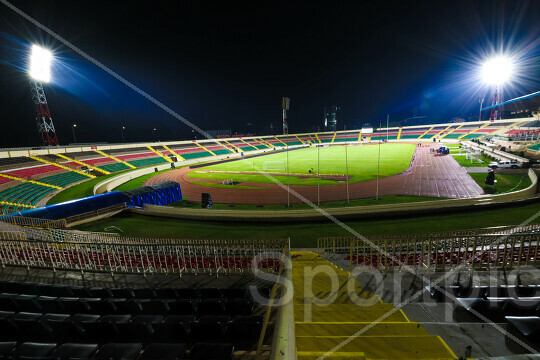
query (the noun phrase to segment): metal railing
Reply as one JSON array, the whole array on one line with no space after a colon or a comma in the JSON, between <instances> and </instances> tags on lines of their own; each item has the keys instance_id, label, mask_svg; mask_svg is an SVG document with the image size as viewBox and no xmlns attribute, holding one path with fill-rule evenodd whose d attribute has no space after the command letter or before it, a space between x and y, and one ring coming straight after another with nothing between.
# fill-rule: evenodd
<instances>
[{"instance_id":1,"label":"metal railing","mask_svg":"<svg viewBox=\"0 0 540 360\"><path fill-rule=\"evenodd\" d=\"M88 212L68 217L64 219L67 224L70 224L93 218L99 216L107 214L113 215L113 214L121 212L127 208L126 203L121 203L123 204L118 204L114 205Z\"/></svg>"},{"instance_id":2,"label":"metal railing","mask_svg":"<svg viewBox=\"0 0 540 360\"><path fill-rule=\"evenodd\" d=\"M278 272L280 267L280 258L284 248L275 247L275 243L259 242L257 247L224 242L218 245L212 244L203 245L184 241L175 244L159 245L136 243L105 243L59 242L35 240L5 240L0 243L0 263L2 267L9 266L32 268L43 268L55 270L89 271L94 272L145 274L208 274L213 275L235 273L242 273L250 269L257 269L268 272Z\"/></svg>"},{"instance_id":3,"label":"metal railing","mask_svg":"<svg viewBox=\"0 0 540 360\"><path fill-rule=\"evenodd\" d=\"M2 218L1 222L23 227L42 228L66 228L66 223L65 219L55 220L44 219L24 217L20 216L6 216Z\"/></svg>"},{"instance_id":4,"label":"metal railing","mask_svg":"<svg viewBox=\"0 0 540 360\"><path fill-rule=\"evenodd\" d=\"M351 243L349 257L351 271L356 263L390 271L400 269L405 266L421 269L434 270L446 270L461 265L465 265L471 269L490 269L497 268L508 269L519 268L523 266L540 266L540 254L538 250L538 244L540 236L537 231L526 231L503 234L486 234L447 236L434 236L430 238L399 238L379 240L370 240L371 244L361 240L357 240Z\"/></svg>"},{"instance_id":5,"label":"metal railing","mask_svg":"<svg viewBox=\"0 0 540 360\"><path fill-rule=\"evenodd\" d=\"M376 235L366 236L370 241L400 239L406 240L411 239L420 241L432 238L451 238L460 236L481 235L501 235L513 233L530 232L536 232L540 235L540 223L520 226L504 226L485 228L461 230L441 232L425 233L399 234ZM359 240L357 237L347 236L349 237L326 237L318 238L317 243L318 254L328 253L337 254L348 254L352 243Z\"/></svg>"}]
</instances>

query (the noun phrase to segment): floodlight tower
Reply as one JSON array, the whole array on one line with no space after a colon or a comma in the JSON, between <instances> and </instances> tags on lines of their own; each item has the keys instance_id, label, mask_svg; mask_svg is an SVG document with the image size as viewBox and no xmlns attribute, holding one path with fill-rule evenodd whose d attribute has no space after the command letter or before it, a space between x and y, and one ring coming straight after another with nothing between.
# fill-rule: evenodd
<instances>
[{"instance_id":1,"label":"floodlight tower","mask_svg":"<svg viewBox=\"0 0 540 360\"><path fill-rule=\"evenodd\" d=\"M29 71L32 96L35 108L37 127L41 137L44 146L57 146L59 145L53 122L43 88L42 82L46 83L50 81L50 69L52 58L52 52L33 44L30 62L30 67Z\"/></svg>"},{"instance_id":2,"label":"floodlight tower","mask_svg":"<svg viewBox=\"0 0 540 360\"><path fill-rule=\"evenodd\" d=\"M289 110L290 102L290 98L288 97L282 97L282 101L283 119L283 134L286 135L288 134L288 129L287 114L287 110Z\"/></svg>"},{"instance_id":3,"label":"floodlight tower","mask_svg":"<svg viewBox=\"0 0 540 360\"><path fill-rule=\"evenodd\" d=\"M482 66L482 79L488 84L492 86L492 106L498 105L503 102L503 85L510 80L513 70L513 63L511 59L503 56L499 56L485 62ZM495 108L491 110L490 120L494 120L501 119L502 112Z\"/></svg>"}]
</instances>

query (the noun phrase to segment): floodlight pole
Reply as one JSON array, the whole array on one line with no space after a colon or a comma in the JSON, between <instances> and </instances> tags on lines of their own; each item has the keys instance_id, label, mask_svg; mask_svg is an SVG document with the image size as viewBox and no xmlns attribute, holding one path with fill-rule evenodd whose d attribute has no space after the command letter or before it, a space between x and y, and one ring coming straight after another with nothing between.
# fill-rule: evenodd
<instances>
[{"instance_id":1,"label":"floodlight pole","mask_svg":"<svg viewBox=\"0 0 540 360\"><path fill-rule=\"evenodd\" d=\"M379 135L378 152L377 176L376 187L376 200L378 200L379 194L379 183L380 165L380 150L381 140ZM381 128L381 123L380 126Z\"/></svg>"},{"instance_id":2,"label":"floodlight pole","mask_svg":"<svg viewBox=\"0 0 540 360\"><path fill-rule=\"evenodd\" d=\"M492 106L498 105L503 102L502 101L502 87L499 83L493 87L492 96ZM501 119L501 117L502 111L501 111L497 109L493 109L491 110L490 119L491 121Z\"/></svg>"},{"instance_id":3,"label":"floodlight pole","mask_svg":"<svg viewBox=\"0 0 540 360\"><path fill-rule=\"evenodd\" d=\"M41 137L44 146L57 146L59 145L53 122L43 88L41 82L34 80L30 80L31 89L33 102L35 107L36 119L37 127Z\"/></svg>"},{"instance_id":4,"label":"floodlight pole","mask_svg":"<svg viewBox=\"0 0 540 360\"><path fill-rule=\"evenodd\" d=\"M72 129L74 140L75 145L77 143L76 139L75 130L76 124L73 124Z\"/></svg>"},{"instance_id":5,"label":"floodlight pole","mask_svg":"<svg viewBox=\"0 0 540 360\"><path fill-rule=\"evenodd\" d=\"M286 152L287 160L286 158L287 176L287 195L288 201L287 206L289 209L290 205L290 184L289 165L289 157L288 144L287 142Z\"/></svg>"},{"instance_id":6,"label":"floodlight pole","mask_svg":"<svg viewBox=\"0 0 540 360\"><path fill-rule=\"evenodd\" d=\"M320 147L321 146L317 145L317 149L318 165L318 172L317 176L318 182L317 191L318 189L318 197L317 202L319 207L320 205L320 153Z\"/></svg>"},{"instance_id":7,"label":"floodlight pole","mask_svg":"<svg viewBox=\"0 0 540 360\"><path fill-rule=\"evenodd\" d=\"M389 139L389 114L387 114L387 143Z\"/></svg>"},{"instance_id":8,"label":"floodlight pole","mask_svg":"<svg viewBox=\"0 0 540 360\"><path fill-rule=\"evenodd\" d=\"M346 169L346 181L347 199L347 203L349 203L350 202L349 197L349 183L348 166L348 152L347 147L348 149L348 145L346 142L345 147L345 151Z\"/></svg>"}]
</instances>

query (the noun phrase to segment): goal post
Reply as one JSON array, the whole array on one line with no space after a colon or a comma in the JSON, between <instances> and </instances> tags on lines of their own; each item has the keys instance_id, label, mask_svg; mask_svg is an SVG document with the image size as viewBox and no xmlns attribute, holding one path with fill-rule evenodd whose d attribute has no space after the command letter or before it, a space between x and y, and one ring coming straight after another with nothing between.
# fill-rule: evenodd
<instances>
[{"instance_id":1,"label":"goal post","mask_svg":"<svg viewBox=\"0 0 540 360\"><path fill-rule=\"evenodd\" d=\"M286 171L286 162L284 161L264 161L263 164L263 170L266 171Z\"/></svg>"}]
</instances>

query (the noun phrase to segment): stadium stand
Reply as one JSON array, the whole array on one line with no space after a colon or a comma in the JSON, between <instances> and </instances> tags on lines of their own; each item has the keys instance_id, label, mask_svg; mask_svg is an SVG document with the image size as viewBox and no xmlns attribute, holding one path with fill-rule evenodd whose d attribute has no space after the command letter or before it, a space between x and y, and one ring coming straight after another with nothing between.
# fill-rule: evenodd
<instances>
[{"instance_id":1,"label":"stadium stand","mask_svg":"<svg viewBox=\"0 0 540 360\"><path fill-rule=\"evenodd\" d=\"M247 290L242 288L177 288L112 288L71 286L40 283L1 281L0 286L0 335L5 342L0 344L1 355L21 356L30 351L32 356L50 356L61 359L67 357L88 358L96 353L96 358L109 358L136 359L140 354L145 359L182 359L187 351L192 359L232 359L234 351L254 349L261 333L263 321L262 316L254 314L254 301Z\"/></svg>"}]
</instances>

